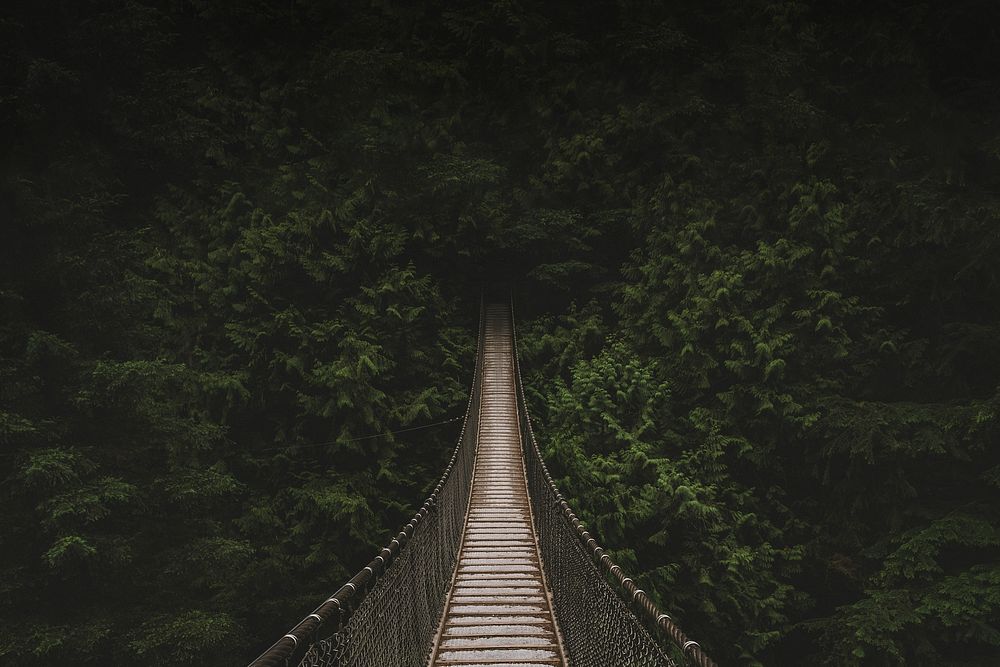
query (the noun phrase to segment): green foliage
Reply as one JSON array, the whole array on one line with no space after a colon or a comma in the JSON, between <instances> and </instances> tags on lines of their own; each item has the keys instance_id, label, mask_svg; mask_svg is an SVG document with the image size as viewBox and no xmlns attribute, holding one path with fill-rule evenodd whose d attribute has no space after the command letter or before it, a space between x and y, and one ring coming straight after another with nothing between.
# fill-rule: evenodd
<instances>
[{"instance_id":1,"label":"green foliage","mask_svg":"<svg viewBox=\"0 0 1000 667\"><path fill-rule=\"evenodd\" d=\"M565 491L603 543L721 664L990 664L999 647L997 507L1000 324L997 320L999 225L994 9L756 1L730 4L570 3L170 3L142 0L128 3L37 3L14 8L1 19L4 161L0 172L0 619L0 661L13 664L243 664L363 564L427 493L447 458L455 428L367 437L456 415L466 403L479 280L516 278L530 396L543 444Z\"/></svg>"},{"instance_id":2,"label":"green foliage","mask_svg":"<svg viewBox=\"0 0 1000 667\"><path fill-rule=\"evenodd\" d=\"M226 647L236 641L245 640L235 619L228 615L201 611L188 611L176 616L152 618L143 623L135 634L137 638L129 642L128 647L131 653L146 664L153 665L183 664L199 661L226 660Z\"/></svg>"}]
</instances>

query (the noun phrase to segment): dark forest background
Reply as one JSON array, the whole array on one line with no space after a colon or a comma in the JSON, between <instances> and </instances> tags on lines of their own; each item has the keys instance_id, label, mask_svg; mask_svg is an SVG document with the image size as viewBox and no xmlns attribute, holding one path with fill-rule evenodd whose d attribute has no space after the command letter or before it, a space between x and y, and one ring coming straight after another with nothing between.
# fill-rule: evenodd
<instances>
[{"instance_id":1,"label":"dark forest background","mask_svg":"<svg viewBox=\"0 0 1000 667\"><path fill-rule=\"evenodd\" d=\"M720 663L735 665L995 665L1000 654L1000 275L999 11L996 3L751 0L744 2L377 2L161 0L53 2L6 4L0 14L0 663L12 665L237 665L246 663L363 565L428 495L457 437L458 423L364 441L355 438L459 416L471 381L480 280L514 279L528 393L542 444L563 492L615 557Z\"/></svg>"}]
</instances>

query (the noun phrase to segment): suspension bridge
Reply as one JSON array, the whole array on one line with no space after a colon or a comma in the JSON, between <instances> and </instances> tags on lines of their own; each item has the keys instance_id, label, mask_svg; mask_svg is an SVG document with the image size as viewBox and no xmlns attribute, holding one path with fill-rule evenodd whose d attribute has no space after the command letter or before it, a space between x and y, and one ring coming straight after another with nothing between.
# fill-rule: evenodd
<instances>
[{"instance_id":1,"label":"suspension bridge","mask_svg":"<svg viewBox=\"0 0 1000 667\"><path fill-rule=\"evenodd\" d=\"M674 667L688 665L715 667L716 663L618 566L580 522L557 489L542 459L527 412L520 375L511 300L486 300L481 308L474 380L458 444L436 488L409 523L366 566L251 663L251 667L301 666L404 667Z\"/></svg>"}]
</instances>

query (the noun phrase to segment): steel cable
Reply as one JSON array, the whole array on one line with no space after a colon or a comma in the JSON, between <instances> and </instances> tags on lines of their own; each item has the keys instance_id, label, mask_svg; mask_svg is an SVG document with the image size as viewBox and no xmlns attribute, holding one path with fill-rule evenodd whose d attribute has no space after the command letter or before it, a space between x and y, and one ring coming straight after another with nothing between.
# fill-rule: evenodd
<instances>
[{"instance_id":1,"label":"steel cable","mask_svg":"<svg viewBox=\"0 0 1000 667\"><path fill-rule=\"evenodd\" d=\"M548 471L534 435L527 409L517 350L517 334L514 326L515 389L529 489L544 568L550 586L557 620L572 667L672 667L678 664L692 664L701 667L718 667L696 642L687 637L668 615L661 612L649 597L619 567L583 526L559 492ZM511 300L511 319L513 323L513 300ZM654 635L663 637L666 641L660 641Z\"/></svg>"},{"instance_id":2,"label":"steel cable","mask_svg":"<svg viewBox=\"0 0 1000 667\"><path fill-rule=\"evenodd\" d=\"M426 663L448 591L461 542L476 452L483 355L483 313L481 309L474 379L459 441L446 469L434 491L413 518L368 565L251 663L251 667L274 667L295 664L311 667L346 666L361 667L415 667Z\"/></svg>"}]
</instances>

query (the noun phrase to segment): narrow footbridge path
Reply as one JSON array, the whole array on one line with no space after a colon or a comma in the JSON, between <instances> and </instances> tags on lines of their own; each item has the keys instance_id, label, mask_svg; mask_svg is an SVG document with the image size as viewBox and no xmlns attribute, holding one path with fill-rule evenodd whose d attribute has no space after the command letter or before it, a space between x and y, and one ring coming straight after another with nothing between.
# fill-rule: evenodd
<instances>
[{"instance_id":1,"label":"narrow footbridge path","mask_svg":"<svg viewBox=\"0 0 1000 667\"><path fill-rule=\"evenodd\" d=\"M565 664L540 562L527 489L515 395L511 329L508 309L501 305L487 306L484 325L484 362L478 444L469 510L457 567L431 664L463 666L522 664L537 667Z\"/></svg>"},{"instance_id":2,"label":"narrow footbridge path","mask_svg":"<svg viewBox=\"0 0 1000 667\"><path fill-rule=\"evenodd\" d=\"M484 299L473 384L459 442L437 486L412 519L372 561L253 661L251 667L301 666L404 667L674 667L678 665L717 667L699 644L689 638L637 583L625 574L585 528L558 491L544 463L528 416L521 382L511 301L507 298Z\"/></svg>"}]
</instances>

